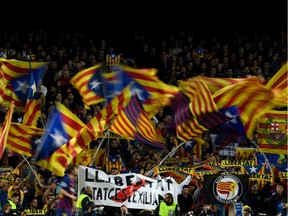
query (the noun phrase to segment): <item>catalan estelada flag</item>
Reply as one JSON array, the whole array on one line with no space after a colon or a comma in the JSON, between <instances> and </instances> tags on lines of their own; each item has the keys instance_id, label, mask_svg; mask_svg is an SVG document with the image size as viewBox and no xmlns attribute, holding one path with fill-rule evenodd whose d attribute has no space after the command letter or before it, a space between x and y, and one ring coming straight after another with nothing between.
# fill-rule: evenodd
<instances>
[{"instance_id":1,"label":"catalan estelada flag","mask_svg":"<svg viewBox=\"0 0 288 216\"><path fill-rule=\"evenodd\" d=\"M198 77L194 78L190 78L193 80L198 79L202 81L208 87L209 91L213 94L219 90L225 87L239 83L244 82L247 80L247 78L220 78L202 77ZM258 80L260 78L252 77L248 79L253 79Z\"/></svg>"},{"instance_id":2,"label":"catalan estelada flag","mask_svg":"<svg viewBox=\"0 0 288 216\"><path fill-rule=\"evenodd\" d=\"M104 64L100 63L96 65L79 72L75 76L74 75L70 81L71 84L78 90L81 97L85 105L90 106L90 105L99 103L105 101L103 89L103 77L101 73L103 72L103 65Z\"/></svg>"},{"instance_id":3,"label":"catalan estelada flag","mask_svg":"<svg viewBox=\"0 0 288 216\"><path fill-rule=\"evenodd\" d=\"M131 81L135 82L137 87L137 93L142 104L149 117L153 116L157 113L161 106L165 106L170 104L170 100L178 95L179 89L175 86L162 82L157 76L157 69L137 69L124 65L120 65L119 70L124 80L126 79L130 81L126 83L128 83Z\"/></svg>"},{"instance_id":4,"label":"catalan estelada flag","mask_svg":"<svg viewBox=\"0 0 288 216\"><path fill-rule=\"evenodd\" d=\"M120 156L114 156L116 157L111 156L107 156L109 157L106 157L105 161L106 169L106 173L110 173L112 168L118 168L116 169L120 172L122 168L122 160Z\"/></svg>"},{"instance_id":5,"label":"catalan estelada flag","mask_svg":"<svg viewBox=\"0 0 288 216\"><path fill-rule=\"evenodd\" d=\"M1 69L0 71L0 103L6 106L9 106L11 102L13 102L15 106L15 107L24 109L25 107L25 103L21 101L21 99L16 96L14 92L14 90L11 84L6 82L4 78L4 76L1 72Z\"/></svg>"},{"instance_id":6,"label":"catalan estelada flag","mask_svg":"<svg viewBox=\"0 0 288 216\"><path fill-rule=\"evenodd\" d=\"M263 115L259 116L258 133L258 145L261 149L262 151L266 153L283 154L287 155L288 154L287 147L287 140L288 130L287 126L288 120L288 112L286 111L279 111L271 110L269 111L264 113Z\"/></svg>"},{"instance_id":7,"label":"catalan estelada flag","mask_svg":"<svg viewBox=\"0 0 288 216\"><path fill-rule=\"evenodd\" d=\"M10 82L23 76L29 74L33 71L37 70L47 64L48 63L40 62L34 62L22 61L14 59L10 59L0 58L0 69L3 75L3 77L6 82ZM37 76L37 73L35 73L35 76Z\"/></svg>"},{"instance_id":8,"label":"catalan estelada flag","mask_svg":"<svg viewBox=\"0 0 288 216\"><path fill-rule=\"evenodd\" d=\"M151 146L165 149L166 147L164 140L161 134L158 134L156 129L154 125L146 113L137 95L133 95L130 102L126 107L124 107L113 121L110 127L110 129L112 132L125 137L128 139L136 140L144 143Z\"/></svg>"},{"instance_id":9,"label":"catalan estelada flag","mask_svg":"<svg viewBox=\"0 0 288 216\"><path fill-rule=\"evenodd\" d=\"M84 149L88 142L92 141L93 137L90 132L87 128L85 124L66 107L62 104L56 102L56 106L50 115L47 122L46 126L45 131L41 137L41 144L37 147L35 155L35 163L40 166L56 174L63 177L65 169L75 156L81 152Z\"/></svg>"},{"instance_id":10,"label":"catalan estelada flag","mask_svg":"<svg viewBox=\"0 0 288 216\"><path fill-rule=\"evenodd\" d=\"M102 135L108 128L110 121L113 120L122 109L124 107L129 103L131 96L131 90L132 84L129 84L123 89L121 93L113 98L100 112L100 113L94 116L93 117L87 125L87 126L90 130L90 131L94 132L96 137L97 136Z\"/></svg>"},{"instance_id":11,"label":"catalan estelada flag","mask_svg":"<svg viewBox=\"0 0 288 216\"><path fill-rule=\"evenodd\" d=\"M6 118L0 129L0 158L1 158L5 150L7 140L8 136L8 134L11 122L12 116L14 109L14 105L15 104L11 103L7 113L6 116Z\"/></svg>"},{"instance_id":12,"label":"catalan estelada flag","mask_svg":"<svg viewBox=\"0 0 288 216\"><path fill-rule=\"evenodd\" d=\"M40 138L44 132L44 130L43 129L25 125L18 123L14 123L12 122L9 130L6 148L23 155L29 157L34 156L37 145L41 142Z\"/></svg>"},{"instance_id":13,"label":"catalan estelada flag","mask_svg":"<svg viewBox=\"0 0 288 216\"><path fill-rule=\"evenodd\" d=\"M239 110L240 114L241 121L245 128L246 134L249 139L253 139L253 133L256 126L254 120L256 116L266 111L273 109L273 108L285 103L287 104L287 100L283 97L281 89L269 89L254 79L246 79L246 81L232 85L226 87L221 89L212 95L215 102L219 108L228 108L234 106Z\"/></svg>"}]
</instances>

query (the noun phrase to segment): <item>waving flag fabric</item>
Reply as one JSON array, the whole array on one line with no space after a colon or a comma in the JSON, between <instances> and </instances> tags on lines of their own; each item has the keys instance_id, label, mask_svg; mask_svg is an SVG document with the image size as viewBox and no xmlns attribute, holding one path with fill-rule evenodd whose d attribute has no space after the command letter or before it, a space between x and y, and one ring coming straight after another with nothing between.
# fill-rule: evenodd
<instances>
[{"instance_id":1,"label":"waving flag fabric","mask_svg":"<svg viewBox=\"0 0 288 216\"><path fill-rule=\"evenodd\" d=\"M125 87L131 83L134 83L131 87L131 92L133 92L137 93L140 100L142 104L147 104L151 97L150 93L144 89L144 87L140 85L120 70L118 69L119 70L114 70L114 72L108 73L103 73L103 77L105 78L106 94L106 103L108 103L115 97L121 93ZM142 70L142 73L145 73L149 74L150 70Z\"/></svg>"},{"instance_id":2,"label":"waving flag fabric","mask_svg":"<svg viewBox=\"0 0 288 216\"><path fill-rule=\"evenodd\" d=\"M122 74L123 80L127 80L135 82L134 91L136 91L139 98L145 110L149 117L154 116L158 111L161 106L165 106L170 104L170 99L178 95L179 90L176 86L166 84L163 82L156 76L157 70L153 69L137 69L124 65L120 65L118 71Z\"/></svg>"},{"instance_id":3,"label":"waving flag fabric","mask_svg":"<svg viewBox=\"0 0 288 216\"><path fill-rule=\"evenodd\" d=\"M288 139L287 141L288 131L288 112L286 111L281 111L269 110L269 111L259 116L258 133L258 145L261 149L262 151L266 153L283 154L288 155L287 146Z\"/></svg>"},{"instance_id":4,"label":"waving flag fabric","mask_svg":"<svg viewBox=\"0 0 288 216\"><path fill-rule=\"evenodd\" d=\"M13 112L14 110L14 105L15 104L11 103L7 113L6 116L6 118L0 129L0 158L2 158L2 156L5 150L8 136L10 126Z\"/></svg>"},{"instance_id":5,"label":"waving flag fabric","mask_svg":"<svg viewBox=\"0 0 288 216\"><path fill-rule=\"evenodd\" d=\"M209 113L218 111L218 109L214 101L213 100L212 95L207 87L202 81L190 79L188 79L184 81L179 81L178 86L181 91L188 97L190 101L189 106L191 111L194 116L199 116L201 115L209 112Z\"/></svg>"},{"instance_id":6,"label":"waving flag fabric","mask_svg":"<svg viewBox=\"0 0 288 216\"><path fill-rule=\"evenodd\" d=\"M252 139L254 130L256 125L255 122L255 117L260 114L272 108L282 104L287 103L285 98L282 97L282 92L278 89L269 89L264 86L253 79L247 79L246 82L242 82L234 85L225 87L218 91L213 95L213 99L219 108L228 108L232 106L236 106L240 113L241 120L245 127L246 134L249 139Z\"/></svg>"},{"instance_id":7,"label":"waving flag fabric","mask_svg":"<svg viewBox=\"0 0 288 216\"><path fill-rule=\"evenodd\" d=\"M13 88L10 83L5 82L4 76L3 73L2 74L0 70L0 103L8 107L12 101L14 103L15 107L24 109L25 105L15 94Z\"/></svg>"},{"instance_id":8,"label":"waving flag fabric","mask_svg":"<svg viewBox=\"0 0 288 216\"><path fill-rule=\"evenodd\" d=\"M90 165L93 153L92 152L89 148L85 148L87 149L83 149L77 156L73 158L73 164L77 165L88 166Z\"/></svg>"},{"instance_id":9,"label":"waving flag fabric","mask_svg":"<svg viewBox=\"0 0 288 216\"><path fill-rule=\"evenodd\" d=\"M130 103L125 107L124 107L113 121L111 126L109 127L111 131L121 136L123 136L129 139L136 140L144 143L151 146L162 148L166 148L164 143L164 139L159 133L158 135L154 125L144 110L137 95L134 95L131 99Z\"/></svg>"},{"instance_id":10,"label":"waving flag fabric","mask_svg":"<svg viewBox=\"0 0 288 216\"><path fill-rule=\"evenodd\" d=\"M103 65L102 63L95 65L78 73L73 77L72 77L70 81L71 83L79 92L85 105L90 106L90 105L99 103L104 101L105 100L104 96L103 87L103 78L102 73L104 72Z\"/></svg>"},{"instance_id":11,"label":"waving flag fabric","mask_svg":"<svg viewBox=\"0 0 288 216\"><path fill-rule=\"evenodd\" d=\"M136 69L125 65L121 65L120 69L124 74L132 79L139 84L142 85L145 90L152 93L156 93L171 97L172 97L176 96L179 91L177 87L170 85L166 84L159 79L156 75L157 70L153 69Z\"/></svg>"},{"instance_id":12,"label":"waving flag fabric","mask_svg":"<svg viewBox=\"0 0 288 216\"><path fill-rule=\"evenodd\" d=\"M27 93L26 100L26 105L23 118L23 124L29 126L36 126L38 118L41 116L41 107L39 102L38 91L39 88L41 84L41 81L44 75L45 71L45 65L43 65L39 70L33 71L28 75L28 78L27 83L29 83L29 87ZM26 76L26 75L21 77L21 78Z\"/></svg>"},{"instance_id":13,"label":"waving flag fabric","mask_svg":"<svg viewBox=\"0 0 288 216\"><path fill-rule=\"evenodd\" d=\"M279 88L283 90L287 95L287 87L288 83L287 80L288 74L287 61L286 63L282 65L280 69L269 81L266 85L267 88L272 89Z\"/></svg>"},{"instance_id":14,"label":"waving flag fabric","mask_svg":"<svg viewBox=\"0 0 288 216\"><path fill-rule=\"evenodd\" d=\"M201 81L193 79L189 79L184 81L179 81L178 85L180 90L184 93L178 97L173 101L175 101L176 109L175 120L177 137L182 140L186 141L208 130L216 127L219 125L231 120L231 118L218 110L218 108L214 101L210 92L206 85Z\"/></svg>"},{"instance_id":15,"label":"waving flag fabric","mask_svg":"<svg viewBox=\"0 0 288 216\"><path fill-rule=\"evenodd\" d=\"M11 59L8 60L1 57L0 62L1 77L0 92L0 101L7 103L14 101L14 105L18 108L22 108L26 107L26 110L23 111L28 114L24 117L24 123L27 125L36 125L35 121L36 122L40 114L40 109L38 105L36 105L38 100L36 92L42 81L42 77L43 77L46 70L47 64L46 62L30 62ZM28 104L26 105L27 100L29 100ZM33 95L33 101L31 99Z\"/></svg>"},{"instance_id":16,"label":"waving flag fabric","mask_svg":"<svg viewBox=\"0 0 288 216\"><path fill-rule=\"evenodd\" d=\"M230 118L230 119L226 121L219 125L217 129L218 132L215 138L214 144L215 144L217 151L221 150L222 149L226 146L233 142L241 143L248 140L247 139L245 129L243 124L240 118L240 113L237 108L237 107L233 106L232 107L220 109L220 112L226 115L226 116Z\"/></svg>"},{"instance_id":17,"label":"waving flag fabric","mask_svg":"<svg viewBox=\"0 0 288 216\"><path fill-rule=\"evenodd\" d=\"M243 82L244 82L249 78L220 78L202 77L198 77L194 78L190 78L193 80L197 79L198 80L202 81L208 88L211 93L212 94L216 93L219 90L225 87L229 86ZM258 81L260 81L260 79L256 77L251 77L248 79L254 79Z\"/></svg>"},{"instance_id":18,"label":"waving flag fabric","mask_svg":"<svg viewBox=\"0 0 288 216\"><path fill-rule=\"evenodd\" d=\"M100 113L93 117L89 123L87 125L88 128L93 132L97 134L99 133L103 134L108 128L110 121L114 119L115 117L122 109L124 107L129 103L131 95L131 88L133 84L132 83L127 86L126 86L122 92L111 100L100 112Z\"/></svg>"},{"instance_id":19,"label":"waving flag fabric","mask_svg":"<svg viewBox=\"0 0 288 216\"><path fill-rule=\"evenodd\" d=\"M76 136L79 131L86 126L80 119L76 116L66 107L63 104L56 102L56 107L50 115L46 125L45 132L41 138L41 145L37 149L35 156L35 160L39 164L41 164L41 161L46 160L59 148L66 143L71 139Z\"/></svg>"},{"instance_id":20,"label":"waving flag fabric","mask_svg":"<svg viewBox=\"0 0 288 216\"><path fill-rule=\"evenodd\" d=\"M190 91L185 90L186 94L187 95L181 94L176 98L172 102L173 109L176 113L174 114L175 118L175 122L176 130L177 137L183 141L187 141L200 134L201 134L210 129L212 129L232 119L232 117L228 115L228 112L224 112L224 110L219 110L209 95L209 93L205 100L206 95L197 94L196 90ZM201 107L201 105L206 99L207 106ZM183 83L180 83L181 87L180 89L183 89ZM200 83L201 86L204 83Z\"/></svg>"},{"instance_id":21,"label":"waving flag fabric","mask_svg":"<svg viewBox=\"0 0 288 216\"><path fill-rule=\"evenodd\" d=\"M3 77L6 83L19 78L25 75L27 75L31 73L32 70L36 77L37 71L38 69L42 70L42 67L48 63L40 62L34 62L22 61L14 59L10 59L0 58L0 70L2 71L3 75Z\"/></svg>"},{"instance_id":22,"label":"waving flag fabric","mask_svg":"<svg viewBox=\"0 0 288 216\"><path fill-rule=\"evenodd\" d=\"M189 100L185 95L181 94L179 95L181 96L174 99L175 103L173 103L173 105L175 104L176 112L174 116L175 120L176 131L177 137L181 140L186 142L187 141L203 133L208 130L208 129L201 125L199 123L196 118L192 113L189 106Z\"/></svg>"},{"instance_id":23,"label":"waving flag fabric","mask_svg":"<svg viewBox=\"0 0 288 216\"><path fill-rule=\"evenodd\" d=\"M18 153L28 157L34 156L36 148L40 143L41 142L40 137L43 135L44 131L43 129L12 122L10 126L10 129L8 135L7 143L6 148Z\"/></svg>"},{"instance_id":24,"label":"waving flag fabric","mask_svg":"<svg viewBox=\"0 0 288 216\"><path fill-rule=\"evenodd\" d=\"M82 150L86 148L89 143L95 138L94 134L89 130L86 128L82 128L76 135L65 144L63 145L52 153L52 155L43 160L41 160L35 163L50 171L56 175L59 176L64 176L65 170L69 164L73 162L73 160Z\"/></svg>"}]
</instances>

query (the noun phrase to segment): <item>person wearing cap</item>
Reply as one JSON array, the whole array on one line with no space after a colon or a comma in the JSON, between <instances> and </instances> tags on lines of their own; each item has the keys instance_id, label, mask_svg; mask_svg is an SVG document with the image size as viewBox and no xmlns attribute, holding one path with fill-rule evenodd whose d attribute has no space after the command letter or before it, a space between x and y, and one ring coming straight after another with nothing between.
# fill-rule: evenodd
<instances>
[{"instance_id":1,"label":"person wearing cap","mask_svg":"<svg viewBox=\"0 0 288 216\"><path fill-rule=\"evenodd\" d=\"M248 205L244 205L246 206L243 206L242 212L243 210L243 216L248 216L252 214L250 214L251 210L250 207Z\"/></svg>"}]
</instances>

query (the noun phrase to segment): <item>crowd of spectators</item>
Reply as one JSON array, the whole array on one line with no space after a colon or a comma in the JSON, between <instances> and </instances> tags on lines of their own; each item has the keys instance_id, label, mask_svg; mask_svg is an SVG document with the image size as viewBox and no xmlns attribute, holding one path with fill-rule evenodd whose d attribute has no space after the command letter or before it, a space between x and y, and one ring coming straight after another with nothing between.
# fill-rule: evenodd
<instances>
[{"instance_id":1,"label":"crowd of spectators","mask_svg":"<svg viewBox=\"0 0 288 216\"><path fill-rule=\"evenodd\" d=\"M56 100L66 106L85 123L89 122L92 117L102 108L102 104L92 105L89 110L84 106L79 93L70 83L70 79L80 71L101 62L105 62L107 54L114 54L122 56L120 62L136 68L156 68L160 79L166 83L177 85L177 81L192 77L201 76L224 78L242 78L253 76L261 78L264 83L268 82L287 60L287 32L282 31L274 33L243 33L235 31L231 32L208 34L196 33L190 30L184 30L177 32L172 32L160 39L147 38L145 33L137 32L127 36L125 45L113 44L113 40L109 41L104 38L98 38L97 33L75 30L64 30L57 33L53 33L42 29L34 29L30 31L22 32L10 31L2 32L0 36L0 54L7 58L27 61L30 57L33 61L48 62L48 67L43 79L42 85L38 92L42 108L42 117L37 126L43 129ZM34 170L23 164L18 174L14 174L14 184L2 182L1 207L4 216L7 200L15 203L25 209L33 209L56 208L52 204L55 198L58 178L51 173L36 166L30 161L34 165ZM116 140L106 143L109 147L108 156L120 155L126 169L142 169L144 174L159 163L175 146L175 135L169 133L168 125L172 118L170 110L163 108L156 115L154 121L157 128L164 134L167 141L168 152L164 151L158 151L145 145ZM21 156L8 150L1 160L2 167L17 167L22 160ZM214 155L211 143L207 142L203 147L203 155ZM8 108L1 104L0 111L0 123L3 123ZM24 113L14 112L12 121L21 123ZM98 142L91 142L91 148L95 148ZM268 198L274 195L271 187ZM205 157L193 159L197 161L205 160ZM261 197L262 202L258 205L263 205L265 199ZM98 168L106 171L104 166ZM109 175L114 171L110 170ZM135 215L140 213L135 211Z\"/></svg>"}]
</instances>

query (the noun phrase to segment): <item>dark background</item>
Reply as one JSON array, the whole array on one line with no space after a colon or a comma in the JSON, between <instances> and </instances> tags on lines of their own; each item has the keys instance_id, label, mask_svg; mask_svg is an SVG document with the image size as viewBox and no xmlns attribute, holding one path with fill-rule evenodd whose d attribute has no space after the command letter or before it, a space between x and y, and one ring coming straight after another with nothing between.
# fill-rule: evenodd
<instances>
[{"instance_id":1,"label":"dark background","mask_svg":"<svg viewBox=\"0 0 288 216\"><path fill-rule=\"evenodd\" d=\"M17 2L11 1L3 2L1 9L2 21L0 26L4 27L24 29L34 27L41 27L55 31L64 28L94 29L95 31L104 30L108 34L118 32L123 34L127 31L137 29L148 32L156 32L156 35L165 33L171 30L179 30L188 27L207 32L211 30L219 30L236 29L248 31L259 31L267 28L271 31L283 27L287 28L287 0L235 0L225 1L221 0L183 1L139 1L79 1L75 0L73 1L38 1L34 3L27 1L21 1Z\"/></svg>"},{"instance_id":2,"label":"dark background","mask_svg":"<svg viewBox=\"0 0 288 216\"><path fill-rule=\"evenodd\" d=\"M132 37L135 32L139 32L149 39L154 40L165 38L171 33L186 30L196 32L200 37L217 32L220 32L223 36L228 35L230 31L236 31L254 34L269 32L270 35L277 34L281 31L287 32L287 0L237 0L223 1L219 0L185 1L125 1L95 1L91 0L87 1L61 1L38 1L34 3L26 1L12 2L5 2L1 8L2 21L1 23L2 31L11 30L19 32L26 32L32 29L41 28L49 32L50 38L52 34L56 36L61 31L74 31L75 29L85 32L92 32L94 38L99 39L106 39L115 46L125 47Z\"/></svg>"}]
</instances>

